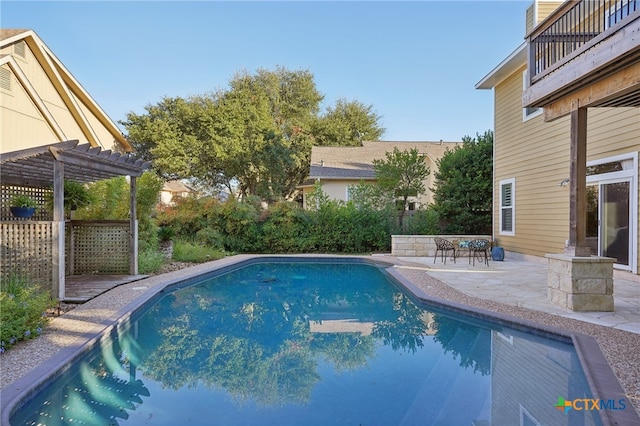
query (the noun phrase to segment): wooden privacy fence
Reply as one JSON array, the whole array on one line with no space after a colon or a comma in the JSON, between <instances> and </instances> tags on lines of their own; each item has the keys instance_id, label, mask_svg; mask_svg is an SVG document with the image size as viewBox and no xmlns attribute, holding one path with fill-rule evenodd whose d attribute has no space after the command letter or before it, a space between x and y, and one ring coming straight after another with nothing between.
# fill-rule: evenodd
<instances>
[{"instance_id":1,"label":"wooden privacy fence","mask_svg":"<svg viewBox=\"0 0 640 426\"><path fill-rule=\"evenodd\" d=\"M93 274L129 274L129 250L130 236L129 221L67 221L65 227L65 251L66 275ZM0 221L0 277L3 281L12 275L25 277L44 286L52 286L53 277L53 222L24 221Z\"/></svg>"},{"instance_id":2,"label":"wooden privacy fence","mask_svg":"<svg viewBox=\"0 0 640 426\"><path fill-rule=\"evenodd\" d=\"M67 275L90 274L129 274L129 248L130 238L129 221L69 221L65 228L67 234L66 241L66 263Z\"/></svg>"},{"instance_id":3,"label":"wooden privacy fence","mask_svg":"<svg viewBox=\"0 0 640 426\"><path fill-rule=\"evenodd\" d=\"M12 221L0 223L0 279L5 280L12 275L26 278L39 284L44 288L50 288L52 284L53 229L52 222L36 221Z\"/></svg>"}]
</instances>

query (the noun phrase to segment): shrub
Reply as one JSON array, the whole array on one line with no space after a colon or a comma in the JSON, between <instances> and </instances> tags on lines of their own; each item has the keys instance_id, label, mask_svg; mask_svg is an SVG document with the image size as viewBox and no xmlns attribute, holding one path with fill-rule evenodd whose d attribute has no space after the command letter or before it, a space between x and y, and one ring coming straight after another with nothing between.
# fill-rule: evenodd
<instances>
[{"instance_id":1,"label":"shrub","mask_svg":"<svg viewBox=\"0 0 640 426\"><path fill-rule=\"evenodd\" d=\"M262 236L263 252L277 253L293 253L314 251L315 249L311 234L313 227L312 220L308 212L301 209L297 204L290 202L280 202L269 208L269 209L263 217L262 228Z\"/></svg>"},{"instance_id":2,"label":"shrub","mask_svg":"<svg viewBox=\"0 0 640 426\"><path fill-rule=\"evenodd\" d=\"M406 231L403 233L410 235L436 235L442 233L442 231L439 226L439 215L434 209L430 208L431 209L419 210L415 211L406 225Z\"/></svg>"},{"instance_id":3,"label":"shrub","mask_svg":"<svg viewBox=\"0 0 640 426\"><path fill-rule=\"evenodd\" d=\"M157 224L163 227L170 227L178 237L183 236L193 236L200 230L208 226L208 216L215 210L217 202L211 199L206 198L186 197L181 197L176 200L176 204L171 207L165 207L157 216Z\"/></svg>"},{"instance_id":4,"label":"shrub","mask_svg":"<svg viewBox=\"0 0 640 426\"><path fill-rule=\"evenodd\" d=\"M174 242L173 259L177 261L197 263L200 263L219 259L224 257L224 253L217 249L192 243L190 242L178 240Z\"/></svg>"},{"instance_id":5,"label":"shrub","mask_svg":"<svg viewBox=\"0 0 640 426\"><path fill-rule=\"evenodd\" d=\"M240 202L232 198L222 204L212 213L211 224L223 236L224 242L224 247L226 251L248 253L261 251L262 247L262 237L258 223L261 215L261 209L259 205L251 200Z\"/></svg>"},{"instance_id":6,"label":"shrub","mask_svg":"<svg viewBox=\"0 0 640 426\"><path fill-rule=\"evenodd\" d=\"M149 274L154 273L159 271L165 262L165 258L163 254L155 250L151 249L147 249L140 252L139 251L138 264L139 273L144 274Z\"/></svg>"},{"instance_id":7,"label":"shrub","mask_svg":"<svg viewBox=\"0 0 640 426\"><path fill-rule=\"evenodd\" d=\"M50 297L50 292L41 289L36 285L21 277L13 276L3 280L0 284L0 352L3 352L21 340L33 338L40 334L48 319L46 315L46 310L55 306L58 302Z\"/></svg>"},{"instance_id":8,"label":"shrub","mask_svg":"<svg viewBox=\"0 0 640 426\"><path fill-rule=\"evenodd\" d=\"M222 235L215 229L211 227L206 227L196 232L195 237L196 241L209 247L214 248L222 249L224 245L224 239Z\"/></svg>"}]
</instances>

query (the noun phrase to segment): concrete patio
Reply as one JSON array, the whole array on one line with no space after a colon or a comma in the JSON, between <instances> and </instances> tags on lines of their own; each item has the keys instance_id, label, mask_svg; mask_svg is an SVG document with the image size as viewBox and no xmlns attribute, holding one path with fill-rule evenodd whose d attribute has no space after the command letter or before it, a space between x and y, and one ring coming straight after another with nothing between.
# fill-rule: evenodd
<instances>
[{"instance_id":1,"label":"concrete patio","mask_svg":"<svg viewBox=\"0 0 640 426\"><path fill-rule=\"evenodd\" d=\"M504 261L489 261L489 266L476 261L475 265L469 264L466 257L458 258L456 262L448 258L445 265L439 256L434 264L434 257L400 257L403 261L421 263L429 275L470 296L514 306L522 307L563 317L570 318L640 334L640 276L628 272L614 270L614 312L575 312L553 304L547 298L547 268L546 259L528 261L511 259L507 256Z\"/></svg>"}]
</instances>

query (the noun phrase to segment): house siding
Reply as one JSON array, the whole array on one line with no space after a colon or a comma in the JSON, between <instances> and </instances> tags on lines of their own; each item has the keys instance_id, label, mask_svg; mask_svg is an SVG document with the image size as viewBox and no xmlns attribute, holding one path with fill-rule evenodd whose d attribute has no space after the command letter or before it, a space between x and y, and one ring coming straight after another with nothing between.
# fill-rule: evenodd
<instances>
[{"instance_id":1,"label":"house siding","mask_svg":"<svg viewBox=\"0 0 640 426\"><path fill-rule=\"evenodd\" d=\"M558 184L569 176L570 136L570 117L564 117L551 122L545 122L542 114L524 122L522 112L522 73L525 69L525 65L495 86L494 210L494 231L496 241L508 251L543 257L546 253L562 253L569 235L569 188ZM640 108L589 108L587 123L587 160L590 161L622 154L628 154L640 151ZM499 212L500 202L499 181L515 178L515 236L500 235Z\"/></svg>"},{"instance_id":2,"label":"house siding","mask_svg":"<svg viewBox=\"0 0 640 426\"><path fill-rule=\"evenodd\" d=\"M537 0L527 9L526 14L526 33L529 33L535 26L541 22L559 6L563 3L563 1L551 0Z\"/></svg>"},{"instance_id":3,"label":"house siding","mask_svg":"<svg viewBox=\"0 0 640 426\"><path fill-rule=\"evenodd\" d=\"M14 43L0 48L0 56L4 55L11 56L16 65L3 64L2 68L11 71L11 90L0 89L1 100L0 105L0 148L2 152L7 152L40 146L44 144L69 140L78 140L80 144L87 143L109 149L119 145L114 136L113 131L103 123L106 117L97 117L91 108L82 99L83 95L77 96L64 82L58 81L58 87L52 81L57 81L64 73L46 52L38 52L38 58L34 53L31 43L26 43L24 58L14 55ZM49 75L45 69L51 67L61 76ZM90 130L85 132L77 120L83 120ZM67 105L61 93L68 96L73 107ZM80 118L74 116L70 110L75 109Z\"/></svg>"},{"instance_id":4,"label":"house siding","mask_svg":"<svg viewBox=\"0 0 640 426\"><path fill-rule=\"evenodd\" d=\"M409 198L410 203L416 202L421 207L425 207L432 203L434 199L433 189L435 185L435 174L438 168L438 161L447 152L463 144L458 142L418 142L364 141L361 146L351 147L313 147L312 152L309 179L315 181L320 181L323 186L323 190L330 199L341 201L346 201L347 187L356 185L363 179L368 182L376 182L373 161L378 160L384 160L385 156L395 148L405 151L415 148L424 157L424 161L429 170L429 174L423 181L425 191L418 196ZM306 198L314 190L307 181L304 186L299 187L303 193L303 206L306 206Z\"/></svg>"}]
</instances>

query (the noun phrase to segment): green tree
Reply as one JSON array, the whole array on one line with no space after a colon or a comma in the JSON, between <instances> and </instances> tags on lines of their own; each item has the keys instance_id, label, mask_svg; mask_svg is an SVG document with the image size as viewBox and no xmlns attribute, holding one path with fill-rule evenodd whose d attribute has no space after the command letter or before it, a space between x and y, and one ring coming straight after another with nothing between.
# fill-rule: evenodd
<instances>
[{"instance_id":1,"label":"green tree","mask_svg":"<svg viewBox=\"0 0 640 426\"><path fill-rule=\"evenodd\" d=\"M404 216L408 205L408 200L410 196L417 196L425 192L425 188L424 181L430 172L424 161L424 155L419 154L417 147L410 150L401 151L395 146L392 152L386 152L386 160L374 160L373 163L378 184L383 190L393 193L400 201L399 225L402 229Z\"/></svg>"},{"instance_id":2,"label":"green tree","mask_svg":"<svg viewBox=\"0 0 640 426\"><path fill-rule=\"evenodd\" d=\"M344 99L337 99L335 107L328 107L326 111L315 123L313 127L314 145L321 146L359 146L362 140L379 140L386 130L378 124L381 117L374 112L372 105L365 105L357 101L348 101Z\"/></svg>"},{"instance_id":3,"label":"green tree","mask_svg":"<svg viewBox=\"0 0 640 426\"><path fill-rule=\"evenodd\" d=\"M434 208L438 213L444 227L443 232L453 234L491 234L493 141L493 132L489 130L481 135L477 133L477 139L466 136L462 138L463 145L445 153L438 163L439 167L435 175L434 200Z\"/></svg>"},{"instance_id":4,"label":"green tree","mask_svg":"<svg viewBox=\"0 0 640 426\"><path fill-rule=\"evenodd\" d=\"M187 98L166 98L156 105L148 105L144 115L129 113L126 121L122 123L128 131L128 137L140 157L153 161L161 176L167 179L192 177L210 187L223 187L230 192L242 195L258 195L269 201L284 197L291 197L297 185L307 172L312 139L310 132L312 123L317 116L322 96L316 89L312 74L307 71L291 71L280 67L272 71L261 69L254 74L238 72L229 83L229 88L212 94L194 96Z\"/></svg>"},{"instance_id":5,"label":"green tree","mask_svg":"<svg viewBox=\"0 0 640 426\"><path fill-rule=\"evenodd\" d=\"M359 142L357 135L373 139L378 138L384 130L377 125L379 117L371 112L371 108L356 102L339 101L321 117L319 107L323 97L317 90L312 74L306 70L291 71L280 66L273 70L260 69L252 74L242 70L231 79L228 88L213 93L188 97L164 98L158 104L145 106L146 112L140 115L130 112L123 124L130 142L141 158L152 161L160 176L165 179L192 178L210 188L223 188L230 192L241 196L256 195L269 202L283 198L290 199L296 194L296 187L308 174L312 144L338 143L343 144Z\"/></svg>"}]
</instances>

